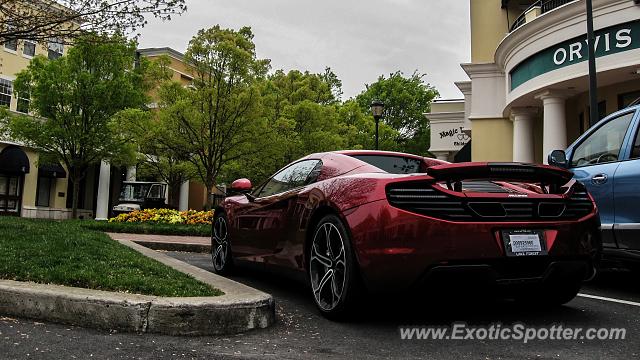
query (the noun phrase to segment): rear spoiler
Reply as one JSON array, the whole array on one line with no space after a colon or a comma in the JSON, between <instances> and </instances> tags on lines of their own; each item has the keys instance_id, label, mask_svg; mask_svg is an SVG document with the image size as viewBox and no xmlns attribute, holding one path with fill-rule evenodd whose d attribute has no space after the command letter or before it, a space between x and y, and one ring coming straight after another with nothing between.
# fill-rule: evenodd
<instances>
[{"instance_id":1,"label":"rear spoiler","mask_svg":"<svg viewBox=\"0 0 640 360\"><path fill-rule=\"evenodd\" d=\"M556 167L545 165L518 163L499 163L477 162L472 162L468 163L461 163L437 165L427 169L427 174L437 180L452 182L466 180L480 179L485 180L512 181L531 182L561 185L565 184L571 180L573 175L570 171Z\"/></svg>"}]
</instances>

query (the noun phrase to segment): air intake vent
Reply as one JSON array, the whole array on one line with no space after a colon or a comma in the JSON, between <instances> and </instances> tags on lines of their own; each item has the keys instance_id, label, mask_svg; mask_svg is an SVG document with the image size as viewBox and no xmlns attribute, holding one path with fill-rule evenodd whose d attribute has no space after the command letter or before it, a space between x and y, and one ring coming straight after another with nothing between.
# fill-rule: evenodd
<instances>
[{"instance_id":1,"label":"air intake vent","mask_svg":"<svg viewBox=\"0 0 640 360\"><path fill-rule=\"evenodd\" d=\"M593 209L593 204L589 198L588 193L584 190L575 190L565 205L567 206L562 218L579 218L588 215Z\"/></svg>"},{"instance_id":2,"label":"air intake vent","mask_svg":"<svg viewBox=\"0 0 640 360\"><path fill-rule=\"evenodd\" d=\"M471 219L472 217L463 205L462 201L436 190L426 184L403 184L399 187L389 187L387 190L387 196L390 203L399 208L426 215L440 218L451 219Z\"/></svg>"}]
</instances>

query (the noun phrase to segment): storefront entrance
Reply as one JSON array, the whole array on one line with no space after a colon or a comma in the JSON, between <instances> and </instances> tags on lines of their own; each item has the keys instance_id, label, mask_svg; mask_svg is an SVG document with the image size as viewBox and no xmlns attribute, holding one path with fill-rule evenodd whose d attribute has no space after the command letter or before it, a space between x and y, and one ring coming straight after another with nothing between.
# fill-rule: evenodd
<instances>
[{"instance_id":1,"label":"storefront entrance","mask_svg":"<svg viewBox=\"0 0 640 360\"><path fill-rule=\"evenodd\" d=\"M0 151L0 215L5 215L20 216L22 203L24 179L24 175L30 172L30 165L28 157L22 149L16 146L9 146Z\"/></svg>"},{"instance_id":2,"label":"storefront entrance","mask_svg":"<svg viewBox=\"0 0 640 360\"><path fill-rule=\"evenodd\" d=\"M22 202L22 185L23 181L22 176L11 175L7 174L0 174L0 215L9 215L18 216L20 213L20 205Z\"/></svg>"}]
</instances>

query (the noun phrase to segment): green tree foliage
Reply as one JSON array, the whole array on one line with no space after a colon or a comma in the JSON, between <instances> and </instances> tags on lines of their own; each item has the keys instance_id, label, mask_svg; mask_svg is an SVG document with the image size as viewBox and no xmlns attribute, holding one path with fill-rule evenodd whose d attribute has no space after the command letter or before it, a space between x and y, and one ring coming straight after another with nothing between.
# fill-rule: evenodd
<instances>
[{"instance_id":1,"label":"green tree foliage","mask_svg":"<svg viewBox=\"0 0 640 360\"><path fill-rule=\"evenodd\" d=\"M161 180L168 184L168 203L171 207L178 208L178 202L180 185L185 181L190 180L194 175L193 167L163 141L158 141L159 137L164 136L157 117L158 112L149 112L136 123L137 127L130 126L131 131L135 134L138 151L137 179L151 181ZM171 80L172 72L169 68L171 61L168 56L164 55L148 63L145 78L146 85L150 88L156 89L161 86L171 87Z\"/></svg>"},{"instance_id":2,"label":"green tree foliage","mask_svg":"<svg viewBox=\"0 0 640 360\"><path fill-rule=\"evenodd\" d=\"M399 148L403 151L416 154L426 155L430 142L430 129L423 113L429 112L431 103L439 94L436 89L424 81L424 75L416 72L406 78L403 73L399 71L389 75L389 77L380 76L376 82L366 86L365 90L357 96L356 100L364 112L368 108L373 100L382 100L385 104L383 121L401 134L397 139Z\"/></svg>"},{"instance_id":3,"label":"green tree foliage","mask_svg":"<svg viewBox=\"0 0 640 360\"><path fill-rule=\"evenodd\" d=\"M221 171L229 162L250 155L254 149L252 144L256 138L261 137L260 131L266 128L264 119L260 116L261 108L259 82L265 77L269 67L269 61L256 58L252 29L245 27L238 30L224 29L217 26L199 32L189 43L184 59L194 67L194 79L191 87L185 88L176 83L166 83L159 89L160 109L157 131L157 140L181 158L191 163L198 178L207 188L209 192L213 192Z\"/></svg>"},{"instance_id":4,"label":"green tree foliage","mask_svg":"<svg viewBox=\"0 0 640 360\"><path fill-rule=\"evenodd\" d=\"M294 70L286 72L278 70L259 82L261 105L260 116L261 120L259 134L246 146L252 155L236 159L224 170L224 180L229 182L238 177L248 177L254 181L260 182L286 164L310 152L339 148L342 143L336 118L336 106L340 101L334 96L342 91L335 87L340 86L339 79L327 68L324 74L316 74ZM325 82L323 75L336 79L331 83Z\"/></svg>"},{"instance_id":5,"label":"green tree foliage","mask_svg":"<svg viewBox=\"0 0 640 360\"><path fill-rule=\"evenodd\" d=\"M118 36L87 35L78 39L76 46L70 49L67 56L54 60L38 57L34 58L27 69L18 74L14 89L20 94L30 94L31 100L30 108L34 116L6 116L3 126L10 137L36 149L40 152L54 157L68 168L73 187L73 217L77 214L80 181L85 177L89 167L103 160L109 160L115 163L128 163L133 158L136 150L132 136L127 130L143 116L141 109L146 102L147 87L144 80L145 64L134 68L136 44Z\"/></svg>"}]
</instances>

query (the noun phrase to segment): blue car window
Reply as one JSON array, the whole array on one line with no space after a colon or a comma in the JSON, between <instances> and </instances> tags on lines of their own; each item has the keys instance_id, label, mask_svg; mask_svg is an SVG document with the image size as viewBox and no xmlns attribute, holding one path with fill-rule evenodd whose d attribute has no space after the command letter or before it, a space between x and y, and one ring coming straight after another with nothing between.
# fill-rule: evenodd
<instances>
[{"instance_id":1,"label":"blue car window","mask_svg":"<svg viewBox=\"0 0 640 360\"><path fill-rule=\"evenodd\" d=\"M631 112L622 115L609 121L598 129L584 140L575 150L572 157L571 167L579 167L617 161L619 156L623 141L634 114L635 113Z\"/></svg>"},{"instance_id":2,"label":"blue car window","mask_svg":"<svg viewBox=\"0 0 640 360\"><path fill-rule=\"evenodd\" d=\"M633 159L639 159L640 157L640 127L637 131L636 137L632 148L631 150L631 154L630 158Z\"/></svg>"}]
</instances>

